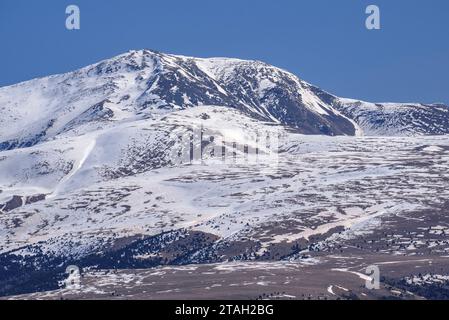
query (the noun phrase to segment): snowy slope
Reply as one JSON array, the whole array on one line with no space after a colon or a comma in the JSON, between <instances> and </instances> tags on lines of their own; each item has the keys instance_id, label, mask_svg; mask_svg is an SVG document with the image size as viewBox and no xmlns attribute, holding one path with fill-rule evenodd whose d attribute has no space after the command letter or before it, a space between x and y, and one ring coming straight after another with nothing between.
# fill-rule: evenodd
<instances>
[{"instance_id":1,"label":"snowy slope","mask_svg":"<svg viewBox=\"0 0 449 320\"><path fill-rule=\"evenodd\" d=\"M353 134L354 130L350 122L337 114L307 89L307 85L291 74L259 62L245 61L230 59L199 59L169 55L151 51L145 50L131 52L70 73L30 81L0 89L0 150L31 146L41 141L50 140L59 135L77 135L109 126L114 123L152 117L158 114L179 110L201 105L218 105L236 108L251 116L264 120L291 125L304 133Z\"/></svg>"},{"instance_id":2,"label":"snowy slope","mask_svg":"<svg viewBox=\"0 0 449 320\"><path fill-rule=\"evenodd\" d=\"M448 107L440 105L398 105L372 104L335 97L285 71L261 62L222 58L203 59L171 55L148 50L133 51L73 72L33 80L8 87L0 88L0 150L31 146L42 141L47 141L59 136L74 136L112 126L118 123L149 118L165 113L203 105L217 105L235 108L254 118L287 125L301 133L335 135L359 135L363 132L368 135L427 134L448 134Z\"/></svg>"},{"instance_id":3,"label":"snowy slope","mask_svg":"<svg viewBox=\"0 0 449 320\"><path fill-rule=\"evenodd\" d=\"M339 102L343 105L338 108L343 114L352 119L362 127L365 135L378 136L404 136L427 135L443 135L449 133L449 107L441 104L423 104L377 103L372 103L348 99L339 99Z\"/></svg>"},{"instance_id":4,"label":"snowy slope","mask_svg":"<svg viewBox=\"0 0 449 320\"><path fill-rule=\"evenodd\" d=\"M379 217L439 206L447 197L447 152L449 148L447 137L393 137L449 133L449 109L443 105L395 104L375 104L336 97L283 70L261 62L222 58L204 59L171 55L147 50L133 51L70 73L33 80L0 89L0 269L0 295L11 287L2 285L36 270L59 274L67 261L111 268L222 261L228 259L267 259L267 249L277 247L286 257L298 253L292 243L300 241L309 245L314 237L347 238L378 226ZM179 242L182 250L178 252L170 246ZM373 135L386 137L352 137Z\"/></svg>"}]
</instances>

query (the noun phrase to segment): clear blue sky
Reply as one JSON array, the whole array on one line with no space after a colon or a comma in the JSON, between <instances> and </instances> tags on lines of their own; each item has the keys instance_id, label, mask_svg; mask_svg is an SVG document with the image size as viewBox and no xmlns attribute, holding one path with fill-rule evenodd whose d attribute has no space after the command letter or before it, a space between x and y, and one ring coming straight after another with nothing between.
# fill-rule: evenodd
<instances>
[{"instance_id":1,"label":"clear blue sky","mask_svg":"<svg viewBox=\"0 0 449 320\"><path fill-rule=\"evenodd\" d=\"M392 101L449 102L449 0L262 0L157 0L70 0L0 0L0 87L37 77L69 71L133 49L149 48L171 53L204 57L223 56L262 60L293 72L305 80L337 95L375 101ZM81 31L69 31L65 29L65 7L70 4L77 4L81 10ZM365 30L365 9L370 3L380 6L382 31Z\"/></svg>"}]
</instances>

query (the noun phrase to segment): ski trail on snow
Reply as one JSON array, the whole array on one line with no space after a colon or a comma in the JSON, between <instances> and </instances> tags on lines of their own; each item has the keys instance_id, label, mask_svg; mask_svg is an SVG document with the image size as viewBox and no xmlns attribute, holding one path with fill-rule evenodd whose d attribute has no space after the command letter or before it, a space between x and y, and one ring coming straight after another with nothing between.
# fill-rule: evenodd
<instances>
[{"instance_id":1,"label":"ski trail on snow","mask_svg":"<svg viewBox=\"0 0 449 320\"><path fill-rule=\"evenodd\" d=\"M51 195L48 196L48 200L57 196L64 185L81 169L84 164L95 147L96 145L96 141L94 138L87 146L82 156L79 160L75 162L74 166L70 173L63 177Z\"/></svg>"}]
</instances>

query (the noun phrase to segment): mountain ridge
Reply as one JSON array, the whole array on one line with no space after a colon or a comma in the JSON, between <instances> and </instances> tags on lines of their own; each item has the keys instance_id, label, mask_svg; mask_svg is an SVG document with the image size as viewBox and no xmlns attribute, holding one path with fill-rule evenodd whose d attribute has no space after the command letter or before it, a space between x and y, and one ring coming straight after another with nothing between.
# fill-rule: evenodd
<instances>
[{"instance_id":1,"label":"mountain ridge","mask_svg":"<svg viewBox=\"0 0 449 320\"><path fill-rule=\"evenodd\" d=\"M405 104L373 104L335 96L311 84L284 70L259 61L224 58L198 58L166 54L151 50L135 50L85 67L72 72L35 79L0 89L0 125L0 151L31 146L42 141L47 141L67 132L85 132L112 122L152 117L169 112L203 105L230 106L256 119L285 125L303 134L346 135L368 134L383 135L448 134L449 130L449 108L443 105ZM382 109L390 105L394 105L394 112L390 114ZM400 106L406 106L407 112L402 111ZM414 119L420 120L410 125Z\"/></svg>"},{"instance_id":2,"label":"mountain ridge","mask_svg":"<svg viewBox=\"0 0 449 320\"><path fill-rule=\"evenodd\" d=\"M448 136L422 136L447 132L447 107L436 105L430 108L423 105L375 104L337 97L282 70L263 63L230 59L195 59L142 50L132 52L65 74L48 77L0 89L0 275L0 296L56 289L68 265L75 265L85 270L106 270L129 269L134 274L139 269L172 268L192 264L206 268L229 268L229 263L240 261L245 268L258 261L263 269L270 264L292 263L300 268L311 265L338 273L318 286L325 292L341 281L341 270L359 270L380 260L390 264L392 259L433 257L437 254L447 255L448 220ZM390 274L398 281L418 271L397 265L406 275ZM261 293L258 280L253 289ZM206 275L199 273L195 284ZM241 286L247 286L247 273ZM364 260L347 259L350 255Z\"/></svg>"}]
</instances>

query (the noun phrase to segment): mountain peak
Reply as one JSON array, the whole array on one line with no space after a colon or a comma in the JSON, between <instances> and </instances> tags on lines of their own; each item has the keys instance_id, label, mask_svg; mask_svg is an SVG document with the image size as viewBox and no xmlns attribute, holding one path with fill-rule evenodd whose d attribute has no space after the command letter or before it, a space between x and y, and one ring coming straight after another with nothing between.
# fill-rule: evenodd
<instances>
[{"instance_id":1,"label":"mountain peak","mask_svg":"<svg viewBox=\"0 0 449 320\"><path fill-rule=\"evenodd\" d=\"M31 146L42 141L56 138L60 135L85 133L102 128L113 126L118 122L156 117L174 111L207 105L221 106L235 109L255 119L286 126L302 134L354 135L363 133L369 135L449 134L449 116L448 107L443 105L396 104L377 104L337 97L300 79L291 73L263 62L228 58L198 58L162 53L154 49L134 50L69 73L39 79L0 89L0 137L0 150Z\"/></svg>"}]
</instances>

